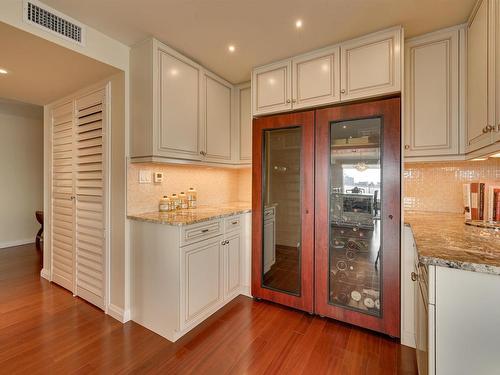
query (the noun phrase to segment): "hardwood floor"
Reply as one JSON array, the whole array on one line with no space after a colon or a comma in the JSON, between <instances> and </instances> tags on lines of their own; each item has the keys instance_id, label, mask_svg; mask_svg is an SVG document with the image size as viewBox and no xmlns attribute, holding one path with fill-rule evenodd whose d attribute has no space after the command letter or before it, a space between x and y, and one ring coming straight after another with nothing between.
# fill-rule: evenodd
<instances>
[{"instance_id":1,"label":"hardwood floor","mask_svg":"<svg viewBox=\"0 0 500 375\"><path fill-rule=\"evenodd\" d=\"M0 373L16 374L20 373L79 374L93 373L120 374L134 373L191 374L416 374L415 352L386 337L331 320L323 319L266 302L256 302L243 296L239 297L175 344L132 322L123 325L94 307L73 296L67 291L40 278L39 273L39 257L33 244L0 250Z\"/></svg>"}]
</instances>

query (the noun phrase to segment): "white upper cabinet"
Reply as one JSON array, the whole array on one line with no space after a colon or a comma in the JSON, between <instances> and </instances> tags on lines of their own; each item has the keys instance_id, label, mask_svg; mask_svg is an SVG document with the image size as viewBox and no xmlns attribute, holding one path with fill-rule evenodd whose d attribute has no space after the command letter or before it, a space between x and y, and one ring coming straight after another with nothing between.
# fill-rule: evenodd
<instances>
[{"instance_id":1,"label":"white upper cabinet","mask_svg":"<svg viewBox=\"0 0 500 375\"><path fill-rule=\"evenodd\" d=\"M255 68L252 75L252 82L253 116L256 116L330 104L339 102L396 93L401 90L401 47L402 29L398 27L371 34L368 36L267 65Z\"/></svg>"},{"instance_id":2,"label":"white upper cabinet","mask_svg":"<svg viewBox=\"0 0 500 375\"><path fill-rule=\"evenodd\" d=\"M286 111L292 109L291 98L291 60L287 60L255 69L252 74L253 90L253 113L264 114Z\"/></svg>"},{"instance_id":3,"label":"white upper cabinet","mask_svg":"<svg viewBox=\"0 0 500 375\"><path fill-rule=\"evenodd\" d=\"M351 100L399 92L401 88L401 29L400 27L376 33L341 44L341 100Z\"/></svg>"},{"instance_id":4,"label":"white upper cabinet","mask_svg":"<svg viewBox=\"0 0 500 375\"><path fill-rule=\"evenodd\" d=\"M339 58L341 49L337 46L298 57L292 59L292 104L294 109L328 104L340 101L340 67Z\"/></svg>"},{"instance_id":5,"label":"white upper cabinet","mask_svg":"<svg viewBox=\"0 0 500 375\"><path fill-rule=\"evenodd\" d=\"M232 104L233 90L232 85L211 74L205 73L205 80L206 93L205 98L205 145L201 151L206 161L231 161L231 144L232 128L231 124L232 112Z\"/></svg>"},{"instance_id":6,"label":"white upper cabinet","mask_svg":"<svg viewBox=\"0 0 500 375\"><path fill-rule=\"evenodd\" d=\"M251 102L251 87L249 82L236 87L237 119L235 122L237 126L236 132L237 136L237 141L239 148L237 158L238 162L243 164L246 163L250 163L252 159L252 125Z\"/></svg>"},{"instance_id":7,"label":"white upper cabinet","mask_svg":"<svg viewBox=\"0 0 500 375\"><path fill-rule=\"evenodd\" d=\"M236 118L234 114L235 87L231 84L196 63L155 39L149 39L133 47L130 54L131 124L131 162L178 162L182 160L186 162L227 164L239 164L237 157L239 146L234 132Z\"/></svg>"},{"instance_id":8,"label":"white upper cabinet","mask_svg":"<svg viewBox=\"0 0 500 375\"><path fill-rule=\"evenodd\" d=\"M482 0L470 19L468 29L467 78L468 76L467 93L468 106L467 137L467 152L489 145L491 141L491 135L486 126L492 126L491 112L495 110L490 107L488 100L489 96L489 80L490 80L488 48L489 41L492 36L489 29L489 0Z\"/></svg>"},{"instance_id":9,"label":"white upper cabinet","mask_svg":"<svg viewBox=\"0 0 500 375\"><path fill-rule=\"evenodd\" d=\"M200 158L200 140L202 140L200 119L201 67L171 52L159 48L157 57L159 61L159 102L158 113L159 117L158 138L158 151L160 155L168 157L176 157L196 160Z\"/></svg>"},{"instance_id":10,"label":"white upper cabinet","mask_svg":"<svg viewBox=\"0 0 500 375\"><path fill-rule=\"evenodd\" d=\"M459 94L459 86L464 83L464 78L460 74L459 67L465 62L459 60L463 53L463 30L454 27L405 41L405 157L428 157L448 155L458 155L460 151L460 109L463 105Z\"/></svg>"}]
</instances>

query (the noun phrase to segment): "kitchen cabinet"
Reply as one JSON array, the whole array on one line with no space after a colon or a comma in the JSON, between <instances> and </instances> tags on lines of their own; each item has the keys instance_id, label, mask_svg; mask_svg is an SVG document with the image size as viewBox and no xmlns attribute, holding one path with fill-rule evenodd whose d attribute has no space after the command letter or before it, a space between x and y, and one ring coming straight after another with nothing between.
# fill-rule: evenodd
<instances>
[{"instance_id":1,"label":"kitchen cabinet","mask_svg":"<svg viewBox=\"0 0 500 375\"><path fill-rule=\"evenodd\" d=\"M391 93L398 93L401 89L401 48L402 44L401 39L402 35L401 28L394 28L388 30L375 33L347 42L341 44L341 100L344 101L384 95Z\"/></svg>"},{"instance_id":2,"label":"kitchen cabinet","mask_svg":"<svg viewBox=\"0 0 500 375\"><path fill-rule=\"evenodd\" d=\"M253 69L252 77L252 96L253 104L252 108L253 116L257 116L331 104L339 102L390 94L399 92L401 88L401 64L402 28L396 27L332 46Z\"/></svg>"},{"instance_id":3,"label":"kitchen cabinet","mask_svg":"<svg viewBox=\"0 0 500 375\"><path fill-rule=\"evenodd\" d=\"M206 161L218 161L231 162L232 154L232 111L233 113L232 102L233 98L232 85L217 77L209 73L204 73L205 79L204 86L206 91L205 100L205 137L204 135L205 142L202 153Z\"/></svg>"},{"instance_id":4,"label":"kitchen cabinet","mask_svg":"<svg viewBox=\"0 0 500 375\"><path fill-rule=\"evenodd\" d=\"M149 39L133 47L130 54L131 85L131 162L170 162L232 164L236 164L236 151L238 147L233 136L234 120L234 86L193 61L155 39Z\"/></svg>"},{"instance_id":5,"label":"kitchen cabinet","mask_svg":"<svg viewBox=\"0 0 500 375\"><path fill-rule=\"evenodd\" d=\"M296 57L292 59L292 103L293 109L297 109L334 103L340 101L340 49L337 45L329 48Z\"/></svg>"},{"instance_id":6,"label":"kitchen cabinet","mask_svg":"<svg viewBox=\"0 0 500 375\"><path fill-rule=\"evenodd\" d=\"M496 344L500 333L500 306L495 298L489 298L497 295L500 287L500 275L425 264L420 262L415 246L413 275L414 285L414 309L415 339L418 370L420 375L449 374L492 374L500 367L500 361ZM409 229L411 241L414 241Z\"/></svg>"},{"instance_id":7,"label":"kitchen cabinet","mask_svg":"<svg viewBox=\"0 0 500 375\"><path fill-rule=\"evenodd\" d=\"M181 304L180 309L181 319L180 330L186 329L191 324L195 323L203 314L221 303L224 297L223 282L224 242L222 236L218 236L213 238L181 248L181 270L180 274L181 284Z\"/></svg>"},{"instance_id":8,"label":"kitchen cabinet","mask_svg":"<svg viewBox=\"0 0 500 375\"><path fill-rule=\"evenodd\" d=\"M465 83L465 76L461 73L460 68L465 62L463 58L465 50L465 34L462 27L453 27L410 39L405 41L405 145L404 155L407 161L417 158L430 157L435 157L439 160L445 160L447 156L456 157L465 151L461 148L461 141L459 137L463 137L463 117L461 112L465 103L459 87Z\"/></svg>"},{"instance_id":9,"label":"kitchen cabinet","mask_svg":"<svg viewBox=\"0 0 500 375\"><path fill-rule=\"evenodd\" d=\"M500 131L495 97L500 92L496 92L500 75L495 68L498 46L499 31L498 22L500 22L498 10L498 0L481 0L477 4L469 20L467 30L468 49L467 56L467 121L467 135L466 152L472 152L494 144L499 138L498 134ZM496 151L498 147L490 148L486 151Z\"/></svg>"},{"instance_id":10,"label":"kitchen cabinet","mask_svg":"<svg viewBox=\"0 0 500 375\"><path fill-rule=\"evenodd\" d=\"M247 213L207 221L195 224L178 226L131 220L131 296L131 312L133 320L172 341L177 340L237 296L241 294L249 295L249 268L251 214Z\"/></svg>"},{"instance_id":11,"label":"kitchen cabinet","mask_svg":"<svg viewBox=\"0 0 500 375\"><path fill-rule=\"evenodd\" d=\"M236 144L239 146L237 152L236 160L241 164L250 164L252 157L252 125L251 92L251 86L249 82L236 86L235 92L236 114L235 128Z\"/></svg>"},{"instance_id":12,"label":"kitchen cabinet","mask_svg":"<svg viewBox=\"0 0 500 375\"><path fill-rule=\"evenodd\" d=\"M252 99L253 105L253 114L263 115L264 114L288 111L292 109L291 95L292 79L292 64L290 59L257 68L252 71L252 85L253 95Z\"/></svg>"}]
</instances>

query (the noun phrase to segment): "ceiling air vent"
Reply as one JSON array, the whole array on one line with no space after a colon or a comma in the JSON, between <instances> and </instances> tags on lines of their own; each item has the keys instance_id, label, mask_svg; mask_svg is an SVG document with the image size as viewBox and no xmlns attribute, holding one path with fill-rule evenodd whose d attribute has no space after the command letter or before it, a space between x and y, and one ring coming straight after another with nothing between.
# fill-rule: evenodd
<instances>
[{"instance_id":1,"label":"ceiling air vent","mask_svg":"<svg viewBox=\"0 0 500 375\"><path fill-rule=\"evenodd\" d=\"M24 1L24 18L26 22L36 25L40 28L50 32L66 39L77 43L81 45L85 45L85 30L83 26L65 15L38 2L34 1Z\"/></svg>"}]
</instances>

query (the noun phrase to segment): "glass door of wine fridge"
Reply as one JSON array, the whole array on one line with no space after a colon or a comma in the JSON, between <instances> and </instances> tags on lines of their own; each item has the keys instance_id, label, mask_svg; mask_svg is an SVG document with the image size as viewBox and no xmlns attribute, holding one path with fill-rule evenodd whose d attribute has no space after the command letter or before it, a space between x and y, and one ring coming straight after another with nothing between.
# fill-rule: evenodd
<instances>
[{"instance_id":1,"label":"glass door of wine fridge","mask_svg":"<svg viewBox=\"0 0 500 375\"><path fill-rule=\"evenodd\" d=\"M400 102L398 98L366 103L349 105L316 111L316 203L315 238L316 296L315 309L316 313L399 337L399 279L400 187Z\"/></svg>"},{"instance_id":2,"label":"glass door of wine fridge","mask_svg":"<svg viewBox=\"0 0 500 375\"><path fill-rule=\"evenodd\" d=\"M314 281L313 277L314 209L314 111L274 116L257 119L253 121L253 191L252 216L253 220L252 283L252 296L297 308L309 312L313 312L313 293Z\"/></svg>"}]
</instances>

